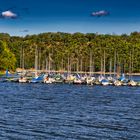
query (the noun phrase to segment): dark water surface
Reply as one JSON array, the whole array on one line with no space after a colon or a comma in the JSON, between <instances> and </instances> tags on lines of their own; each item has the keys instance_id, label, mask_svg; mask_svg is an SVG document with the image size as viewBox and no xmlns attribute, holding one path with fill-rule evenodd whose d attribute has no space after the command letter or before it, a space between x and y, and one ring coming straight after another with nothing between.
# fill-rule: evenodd
<instances>
[{"instance_id":1,"label":"dark water surface","mask_svg":"<svg viewBox=\"0 0 140 140\"><path fill-rule=\"evenodd\" d=\"M74 85L60 84L30 84L8 83L0 83L0 139L5 140L5 139L22 140L26 139L40 140L44 139L51 140L101 140L107 139L112 140L140 140L140 87L117 87L109 86L105 87L99 86Z\"/></svg>"}]
</instances>

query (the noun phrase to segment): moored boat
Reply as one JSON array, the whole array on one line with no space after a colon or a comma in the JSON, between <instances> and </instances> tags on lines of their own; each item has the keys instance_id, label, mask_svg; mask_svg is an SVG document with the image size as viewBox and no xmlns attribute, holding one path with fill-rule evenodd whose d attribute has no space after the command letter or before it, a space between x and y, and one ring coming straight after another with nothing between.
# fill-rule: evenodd
<instances>
[{"instance_id":1,"label":"moored boat","mask_svg":"<svg viewBox=\"0 0 140 140\"><path fill-rule=\"evenodd\" d=\"M105 86L109 85L109 81L107 79L103 79L101 82L101 85Z\"/></svg>"},{"instance_id":2,"label":"moored boat","mask_svg":"<svg viewBox=\"0 0 140 140\"><path fill-rule=\"evenodd\" d=\"M130 80L128 83L129 86L136 86L137 84L138 83L133 80Z\"/></svg>"},{"instance_id":3,"label":"moored boat","mask_svg":"<svg viewBox=\"0 0 140 140\"><path fill-rule=\"evenodd\" d=\"M115 80L114 83L115 86L121 86L122 84L122 82L118 80Z\"/></svg>"},{"instance_id":4,"label":"moored boat","mask_svg":"<svg viewBox=\"0 0 140 140\"><path fill-rule=\"evenodd\" d=\"M26 83L27 82L27 78L23 77L20 77L18 80L19 83Z\"/></svg>"},{"instance_id":5,"label":"moored boat","mask_svg":"<svg viewBox=\"0 0 140 140\"><path fill-rule=\"evenodd\" d=\"M95 77L87 77L86 80L86 84L89 85L93 85L95 80Z\"/></svg>"},{"instance_id":6,"label":"moored boat","mask_svg":"<svg viewBox=\"0 0 140 140\"><path fill-rule=\"evenodd\" d=\"M73 82L73 84L82 84L82 80L78 78L75 78Z\"/></svg>"},{"instance_id":7,"label":"moored boat","mask_svg":"<svg viewBox=\"0 0 140 140\"><path fill-rule=\"evenodd\" d=\"M28 82L32 83L40 83L44 82L44 78L47 76L44 74L42 74L33 78Z\"/></svg>"}]
</instances>

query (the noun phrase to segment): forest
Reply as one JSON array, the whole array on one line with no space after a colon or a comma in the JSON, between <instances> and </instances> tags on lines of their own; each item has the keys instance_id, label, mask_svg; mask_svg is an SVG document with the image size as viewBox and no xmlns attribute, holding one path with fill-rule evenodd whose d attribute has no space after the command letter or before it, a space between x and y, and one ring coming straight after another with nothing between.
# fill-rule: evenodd
<instances>
[{"instance_id":1,"label":"forest","mask_svg":"<svg viewBox=\"0 0 140 140\"><path fill-rule=\"evenodd\" d=\"M5 33L0 33L0 70L8 69L13 71L17 68L29 69L33 68L37 70L73 71L85 71L83 72L92 71L96 72L99 71L103 71L107 72L112 71L112 72L119 67L122 72L136 72L134 73L140 72L140 32L134 32L129 35L125 34L120 35L112 34L108 34L86 33L87 34L79 33L69 33L57 32L55 33L49 32L43 33L36 35L28 35L24 37L15 36L11 36Z\"/></svg>"}]
</instances>

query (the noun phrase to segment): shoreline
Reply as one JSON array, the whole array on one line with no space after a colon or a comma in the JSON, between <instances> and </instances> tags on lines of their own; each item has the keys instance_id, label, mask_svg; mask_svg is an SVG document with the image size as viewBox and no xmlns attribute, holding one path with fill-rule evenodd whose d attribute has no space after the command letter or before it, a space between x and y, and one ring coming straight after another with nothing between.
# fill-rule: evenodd
<instances>
[{"instance_id":1,"label":"shoreline","mask_svg":"<svg viewBox=\"0 0 140 140\"><path fill-rule=\"evenodd\" d=\"M48 72L53 73L72 73L87 74L100 74L104 75L104 72L99 71L97 72L91 72L77 71L79 72L75 71L73 71L69 72L71 71L61 70L56 71L54 70L49 70L51 71L47 70L42 70L28 69L19 69L21 70L16 70L16 72L37 72L42 73L40 72L50 73ZM139 71L138 73L127 73L129 72L125 73L125 75L127 75L130 76L128 75L140 76L140 75ZM114 73L114 72L109 73L111 72L105 72L105 75L111 75L109 74L114 75ZM116 76L118 74L116 73L115 73Z\"/></svg>"},{"instance_id":2,"label":"shoreline","mask_svg":"<svg viewBox=\"0 0 140 140\"><path fill-rule=\"evenodd\" d=\"M102 72L98 71L99 72L90 72L78 71L80 72L75 71L71 71L71 72L64 70L54 71L56 70L49 70L51 71L47 70L42 70L28 69L18 69L14 72L15 71L10 71L11 74L13 74L17 72L18 73L31 72L35 72L42 73L40 72L49 73L72 73L87 74L97 74L101 75L99 74L105 75L103 74L108 75L114 75L114 73L114 72L109 73L111 72L104 72L106 73ZM135 76L140 76L140 73L125 73L126 76L132 75ZM7 71L0 71L0 76L3 76L6 72ZM116 76L118 74L116 73L115 73Z\"/></svg>"}]
</instances>

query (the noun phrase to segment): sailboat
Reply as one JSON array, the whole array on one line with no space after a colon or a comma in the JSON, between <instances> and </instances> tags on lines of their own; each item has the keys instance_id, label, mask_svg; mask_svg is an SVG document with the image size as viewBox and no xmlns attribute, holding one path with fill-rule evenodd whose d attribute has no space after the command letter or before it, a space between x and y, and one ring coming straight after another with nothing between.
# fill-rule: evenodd
<instances>
[{"instance_id":1,"label":"sailboat","mask_svg":"<svg viewBox=\"0 0 140 140\"><path fill-rule=\"evenodd\" d=\"M128 83L129 86L137 86L137 82L133 81L135 80L130 80Z\"/></svg>"},{"instance_id":2,"label":"sailboat","mask_svg":"<svg viewBox=\"0 0 140 140\"><path fill-rule=\"evenodd\" d=\"M3 76L5 80L4 81L14 82L18 82L18 80L20 76L17 74L16 73L14 74L9 73L8 69L6 69L6 73L5 76Z\"/></svg>"},{"instance_id":3,"label":"sailboat","mask_svg":"<svg viewBox=\"0 0 140 140\"><path fill-rule=\"evenodd\" d=\"M105 78L105 70L106 72L105 66L106 62L105 61L105 49L104 52L104 56L103 67L103 72L104 76L102 75L98 78L100 78L99 81L101 84L101 85L105 86L109 85L109 80ZM101 68L102 66L102 61L101 63ZM100 69L102 70L102 68ZM102 72L102 71L101 71L101 72Z\"/></svg>"},{"instance_id":4,"label":"sailboat","mask_svg":"<svg viewBox=\"0 0 140 140\"><path fill-rule=\"evenodd\" d=\"M90 70L89 74L86 78L86 83L89 85L93 85L95 81L95 78L92 73L93 73L94 69L94 61L91 50L90 53Z\"/></svg>"},{"instance_id":5,"label":"sailboat","mask_svg":"<svg viewBox=\"0 0 140 140\"><path fill-rule=\"evenodd\" d=\"M44 79L44 81L43 82L47 84L50 84L55 82L55 79L48 74Z\"/></svg>"},{"instance_id":6,"label":"sailboat","mask_svg":"<svg viewBox=\"0 0 140 140\"><path fill-rule=\"evenodd\" d=\"M19 84L20 83L26 83L28 81L26 77L22 76L18 79Z\"/></svg>"},{"instance_id":7,"label":"sailboat","mask_svg":"<svg viewBox=\"0 0 140 140\"><path fill-rule=\"evenodd\" d=\"M129 71L129 78L128 85L131 86L136 86L137 85L137 81L136 83L132 78L133 66L133 59L134 55L133 57L134 52L134 48L132 53L131 51L130 54L130 58Z\"/></svg>"},{"instance_id":8,"label":"sailboat","mask_svg":"<svg viewBox=\"0 0 140 140\"><path fill-rule=\"evenodd\" d=\"M81 79L81 77L78 73L73 77L75 77L73 83L74 84L82 84L83 83Z\"/></svg>"},{"instance_id":9,"label":"sailboat","mask_svg":"<svg viewBox=\"0 0 140 140\"><path fill-rule=\"evenodd\" d=\"M40 83L44 82L44 78L46 77L46 74L40 74L39 76L37 75L28 82L33 83Z\"/></svg>"}]
</instances>

